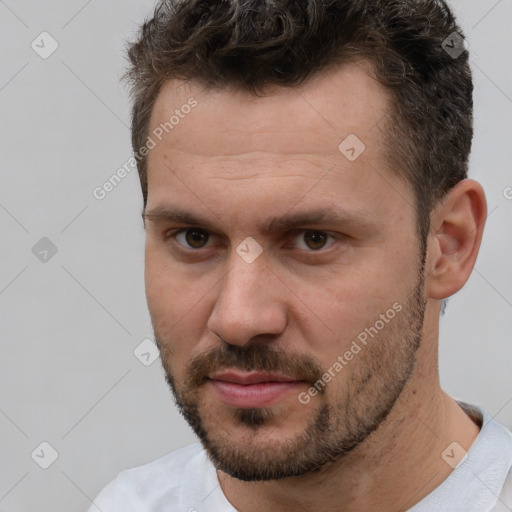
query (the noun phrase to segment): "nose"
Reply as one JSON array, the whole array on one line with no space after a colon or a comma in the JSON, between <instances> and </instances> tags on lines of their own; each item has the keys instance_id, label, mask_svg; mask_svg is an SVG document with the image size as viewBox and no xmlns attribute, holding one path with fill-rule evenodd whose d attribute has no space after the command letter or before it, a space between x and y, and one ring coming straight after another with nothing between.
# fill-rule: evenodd
<instances>
[{"instance_id":1,"label":"nose","mask_svg":"<svg viewBox=\"0 0 512 512\"><path fill-rule=\"evenodd\" d=\"M227 343L240 346L247 343L257 336L265 335L274 337L284 332L287 322L283 285L267 267L262 257L251 263L247 263L235 253L233 259L233 265L221 282L217 298L207 324L208 329Z\"/></svg>"}]
</instances>

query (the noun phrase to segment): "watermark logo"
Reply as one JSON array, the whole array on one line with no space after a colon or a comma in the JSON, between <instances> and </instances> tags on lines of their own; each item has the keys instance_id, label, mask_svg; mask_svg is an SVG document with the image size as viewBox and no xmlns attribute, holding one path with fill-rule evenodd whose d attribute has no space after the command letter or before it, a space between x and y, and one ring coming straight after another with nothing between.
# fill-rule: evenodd
<instances>
[{"instance_id":1,"label":"watermark logo","mask_svg":"<svg viewBox=\"0 0 512 512\"><path fill-rule=\"evenodd\" d=\"M262 253L263 249L259 243L255 239L251 237L247 237L236 249L237 254L249 264L253 263Z\"/></svg>"},{"instance_id":2,"label":"watermark logo","mask_svg":"<svg viewBox=\"0 0 512 512\"><path fill-rule=\"evenodd\" d=\"M59 455L57 451L53 447L50 443L44 441L35 448L31 454L31 457L35 463L43 469L47 469L58 459Z\"/></svg>"},{"instance_id":3,"label":"watermark logo","mask_svg":"<svg viewBox=\"0 0 512 512\"><path fill-rule=\"evenodd\" d=\"M150 339L146 338L134 349L133 354L143 365L147 367L151 365L159 356L159 351L155 343Z\"/></svg>"},{"instance_id":4,"label":"watermark logo","mask_svg":"<svg viewBox=\"0 0 512 512\"><path fill-rule=\"evenodd\" d=\"M467 452L458 442L454 441L442 452L441 456L444 461L453 469L455 469L465 461L468 456Z\"/></svg>"},{"instance_id":5,"label":"watermark logo","mask_svg":"<svg viewBox=\"0 0 512 512\"><path fill-rule=\"evenodd\" d=\"M47 59L58 49L59 45L57 41L47 32L45 31L40 34L32 41L31 46L34 51L43 59Z\"/></svg>"},{"instance_id":6,"label":"watermark logo","mask_svg":"<svg viewBox=\"0 0 512 512\"><path fill-rule=\"evenodd\" d=\"M338 148L339 150L349 161L354 162L366 149L365 145L355 134L351 134L342 141Z\"/></svg>"},{"instance_id":7,"label":"watermark logo","mask_svg":"<svg viewBox=\"0 0 512 512\"><path fill-rule=\"evenodd\" d=\"M467 48L465 39L457 32L452 32L442 43L442 47L444 51L454 59L458 58Z\"/></svg>"},{"instance_id":8,"label":"watermark logo","mask_svg":"<svg viewBox=\"0 0 512 512\"><path fill-rule=\"evenodd\" d=\"M58 250L57 246L47 237L42 237L32 248L32 253L43 263L47 263L57 254Z\"/></svg>"}]
</instances>

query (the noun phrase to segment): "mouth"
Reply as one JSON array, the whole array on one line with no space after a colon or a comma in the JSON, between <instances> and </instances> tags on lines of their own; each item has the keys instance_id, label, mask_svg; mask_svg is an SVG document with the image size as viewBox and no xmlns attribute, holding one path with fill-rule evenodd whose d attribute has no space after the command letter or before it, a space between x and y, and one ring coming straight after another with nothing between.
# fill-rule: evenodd
<instances>
[{"instance_id":1,"label":"mouth","mask_svg":"<svg viewBox=\"0 0 512 512\"><path fill-rule=\"evenodd\" d=\"M214 374L208 377L207 383L211 385L221 400L229 406L243 408L253 408L269 406L283 399L293 391L298 393L298 389L306 384L304 381L299 380L279 374L263 373L259 372L243 373L231 371L226 371Z\"/></svg>"}]
</instances>

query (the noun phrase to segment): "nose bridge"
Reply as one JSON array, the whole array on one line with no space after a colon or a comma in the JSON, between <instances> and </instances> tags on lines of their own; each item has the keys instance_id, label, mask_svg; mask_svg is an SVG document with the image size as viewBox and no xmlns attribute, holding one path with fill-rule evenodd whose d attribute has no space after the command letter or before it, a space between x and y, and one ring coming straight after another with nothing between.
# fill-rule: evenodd
<instances>
[{"instance_id":1,"label":"nose bridge","mask_svg":"<svg viewBox=\"0 0 512 512\"><path fill-rule=\"evenodd\" d=\"M246 259L234 250L230 269L220 284L220 289L214 306L208 322L209 329L228 343L237 344L244 344L256 335L265 334L278 334L284 329L286 322L286 314L283 305L280 300L278 288L270 283L273 274L268 270L264 258L258 257L252 261ZM241 244L236 251L246 248Z\"/></svg>"}]
</instances>

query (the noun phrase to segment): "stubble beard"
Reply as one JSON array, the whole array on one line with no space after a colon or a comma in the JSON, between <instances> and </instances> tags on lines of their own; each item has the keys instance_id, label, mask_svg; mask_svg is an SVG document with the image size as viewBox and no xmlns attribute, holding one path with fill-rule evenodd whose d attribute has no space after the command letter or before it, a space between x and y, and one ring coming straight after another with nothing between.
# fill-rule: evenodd
<instances>
[{"instance_id":1,"label":"stubble beard","mask_svg":"<svg viewBox=\"0 0 512 512\"><path fill-rule=\"evenodd\" d=\"M222 424L211 415L206 415L202 395L207 375L224 368L236 368L247 371L281 372L313 384L325 373L315 360L305 355L292 355L272 349L272 343L249 343L243 347L223 343L219 348L200 354L190 361L185 370L185 382L178 388L171 372L169 358L165 356L165 346L155 333L168 383L179 410L200 440L214 466L234 478L245 481L267 481L298 476L317 471L328 464L337 461L358 446L384 422L396 403L413 372L420 343L426 303L424 296L424 256L416 285L409 297L402 302L403 309L380 333L365 346L331 383L306 406L297 402L292 408L303 407L300 417L313 416L296 436L278 436L280 425L286 426L286 418L294 411L286 411L279 406L253 409L239 408L232 410L231 424ZM246 434L237 438L233 431L241 428ZM339 384L335 395L329 390ZM375 323L373 318L363 329Z\"/></svg>"}]
</instances>

